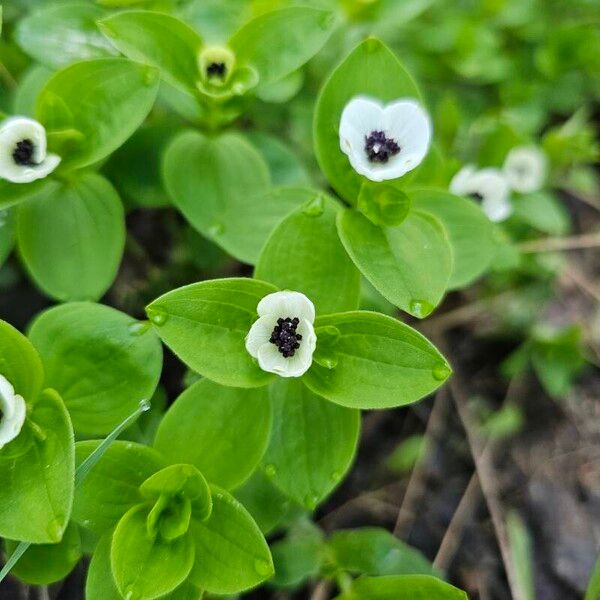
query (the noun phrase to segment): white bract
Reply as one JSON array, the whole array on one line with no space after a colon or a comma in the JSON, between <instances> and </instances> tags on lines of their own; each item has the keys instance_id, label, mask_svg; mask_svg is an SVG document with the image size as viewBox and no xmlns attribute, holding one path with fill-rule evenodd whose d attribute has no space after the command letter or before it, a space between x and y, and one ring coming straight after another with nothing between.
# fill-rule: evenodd
<instances>
[{"instance_id":1,"label":"white bract","mask_svg":"<svg viewBox=\"0 0 600 600\"><path fill-rule=\"evenodd\" d=\"M293 291L282 291L269 294L260 301L257 307L258 319L252 326L246 338L246 348L250 355L257 359L261 369L285 377L300 377L310 368L316 345L316 337L313 325L315 317L315 309L313 304L304 294Z\"/></svg>"},{"instance_id":2,"label":"white bract","mask_svg":"<svg viewBox=\"0 0 600 600\"><path fill-rule=\"evenodd\" d=\"M26 405L23 397L15 393L13 386L4 376L0 375L0 449L18 436L25 421L26 415Z\"/></svg>"},{"instance_id":3,"label":"white bract","mask_svg":"<svg viewBox=\"0 0 600 600\"><path fill-rule=\"evenodd\" d=\"M497 222L505 220L512 213L513 209L510 199L510 189L507 179L499 169L491 168L476 169L473 165L466 165L453 178L450 184L450 191L458 195L469 196L481 203L482 208L490 220Z\"/></svg>"},{"instance_id":4,"label":"white bract","mask_svg":"<svg viewBox=\"0 0 600 600\"><path fill-rule=\"evenodd\" d=\"M430 145L432 134L431 122L428 114L416 100L408 98L399 99L386 105L372 98L358 96L349 101L342 112L339 131L341 149L347 156L355 171L375 182L399 178L419 165L427 154Z\"/></svg>"},{"instance_id":5,"label":"white bract","mask_svg":"<svg viewBox=\"0 0 600 600\"><path fill-rule=\"evenodd\" d=\"M520 193L531 193L539 190L542 186L546 177L547 163L546 157L543 152L532 146L521 146L512 149L508 154L505 160L503 168L504 174L511 188Z\"/></svg>"},{"instance_id":6,"label":"white bract","mask_svg":"<svg viewBox=\"0 0 600 600\"><path fill-rule=\"evenodd\" d=\"M46 148L47 144L45 128L35 120L24 117L10 117L0 123L0 179L4 179L14 183L28 183L45 177L59 165L61 158L54 154L47 154Z\"/></svg>"}]
</instances>

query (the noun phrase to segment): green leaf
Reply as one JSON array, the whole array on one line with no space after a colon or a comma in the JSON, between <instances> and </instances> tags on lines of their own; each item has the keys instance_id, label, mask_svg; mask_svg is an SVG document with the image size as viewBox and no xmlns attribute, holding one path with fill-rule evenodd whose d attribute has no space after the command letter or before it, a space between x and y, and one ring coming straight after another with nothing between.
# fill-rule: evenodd
<instances>
[{"instance_id":1,"label":"green leaf","mask_svg":"<svg viewBox=\"0 0 600 600\"><path fill-rule=\"evenodd\" d=\"M262 297L277 290L269 284L255 280L240 278L232 278L199 282L171 291L155 300L146 309L148 316L156 326L160 337L188 366L202 375L218 383L236 387L258 387L267 384L274 376L260 369L245 348L245 337L257 317L256 308Z\"/></svg>"},{"instance_id":2,"label":"green leaf","mask_svg":"<svg viewBox=\"0 0 600 600\"><path fill-rule=\"evenodd\" d=\"M321 530L310 522L301 521L298 525L294 526L286 538L275 543L271 547L275 569L275 575L272 581L274 585L285 587L296 587L308 578L317 576L323 565L325 554L325 546Z\"/></svg>"},{"instance_id":3,"label":"green leaf","mask_svg":"<svg viewBox=\"0 0 600 600\"><path fill-rule=\"evenodd\" d=\"M101 20L98 25L100 29L119 51L131 59L151 65L160 69L162 77L175 86L194 93L197 91L196 84L199 79L198 58L202 44L202 40L195 30L182 21L172 16L162 13L140 10L131 10L115 14Z\"/></svg>"},{"instance_id":4,"label":"green leaf","mask_svg":"<svg viewBox=\"0 0 600 600\"><path fill-rule=\"evenodd\" d=\"M25 336L7 322L0 320L0 372L13 386L16 394L21 395L29 405L35 401L41 391L44 379L44 371L40 357L36 350Z\"/></svg>"},{"instance_id":5,"label":"green leaf","mask_svg":"<svg viewBox=\"0 0 600 600\"><path fill-rule=\"evenodd\" d=\"M514 216L542 232L557 236L568 234L571 225L569 214L565 207L557 197L550 192L544 191L540 191L529 194L520 196L513 199Z\"/></svg>"},{"instance_id":6,"label":"green leaf","mask_svg":"<svg viewBox=\"0 0 600 600\"><path fill-rule=\"evenodd\" d=\"M49 133L49 149L63 157L59 169L80 168L98 162L119 147L143 122L153 105L159 86L158 70L120 58L105 58L76 63L60 71L50 79L39 96L36 111L37 119L44 124Z\"/></svg>"},{"instance_id":7,"label":"green leaf","mask_svg":"<svg viewBox=\"0 0 600 600\"><path fill-rule=\"evenodd\" d=\"M213 510L209 519L201 523L193 521L191 531L196 545L196 560L189 577L193 583L210 593L221 594L231 594L240 592L250 588L271 577L273 573L273 565L268 546L260 530L249 514L239 502L226 492L212 485Z\"/></svg>"},{"instance_id":8,"label":"green leaf","mask_svg":"<svg viewBox=\"0 0 600 600\"><path fill-rule=\"evenodd\" d=\"M106 14L104 10L87 2L66 2L59 5L45 6L27 15L19 21L15 34L16 41L23 50L40 63L51 68L59 68L77 61L114 55L115 53L111 46L98 30L95 22Z\"/></svg>"},{"instance_id":9,"label":"green leaf","mask_svg":"<svg viewBox=\"0 0 600 600\"><path fill-rule=\"evenodd\" d=\"M84 303L71 303L49 309L37 317L31 327L29 335L30 339L42 357L46 374L46 383L60 393L70 413L75 430L89 434L105 434L109 432L139 405L140 400L151 398L158 383L162 367L162 349L159 338L148 323L141 323L131 317L112 308L98 304Z\"/></svg>"},{"instance_id":10,"label":"green leaf","mask_svg":"<svg viewBox=\"0 0 600 600\"><path fill-rule=\"evenodd\" d=\"M229 46L235 52L238 63L243 66L249 66L257 70L259 77L259 86L263 87L286 76L300 67L316 54L323 46L331 34L335 25L335 20L331 12L315 8L299 6L279 9L261 15L251 20L235 33L229 42Z\"/></svg>"},{"instance_id":11,"label":"green leaf","mask_svg":"<svg viewBox=\"0 0 600 600\"><path fill-rule=\"evenodd\" d=\"M144 501L138 489L146 479L166 466L163 458L153 449L131 442L115 441L108 448L97 464L77 489L73 509L73 520L98 535L102 535L113 528L120 519L129 509ZM76 443L77 465L81 464L101 442L96 440Z\"/></svg>"},{"instance_id":12,"label":"green leaf","mask_svg":"<svg viewBox=\"0 0 600 600\"><path fill-rule=\"evenodd\" d=\"M518 514L513 511L508 514L507 519L507 532L514 572L519 592L519 598L526 600L535 600L534 562L532 542L530 535L524 523Z\"/></svg>"},{"instance_id":13,"label":"green leaf","mask_svg":"<svg viewBox=\"0 0 600 600\"><path fill-rule=\"evenodd\" d=\"M335 405L312 393L301 381L281 378L271 384L270 391L274 414L273 430L270 443L263 460L265 473L277 487L297 502L312 510L339 484L353 461L358 441L360 425L360 412Z\"/></svg>"},{"instance_id":14,"label":"green leaf","mask_svg":"<svg viewBox=\"0 0 600 600\"><path fill-rule=\"evenodd\" d=\"M122 256L125 238L125 228L123 208L120 199L111 184L103 177L94 173L85 173L70 183L54 182L19 207L17 215L18 247L22 258L29 272L36 283L46 294L58 300L95 300L102 296L115 278Z\"/></svg>"},{"instance_id":15,"label":"green leaf","mask_svg":"<svg viewBox=\"0 0 600 600\"><path fill-rule=\"evenodd\" d=\"M284 143L277 138L261 131L254 130L246 132L246 136L252 144L257 148L268 165L272 182L274 186L301 186L310 184L310 178L306 169L296 154L291 151L288 145Z\"/></svg>"},{"instance_id":16,"label":"green leaf","mask_svg":"<svg viewBox=\"0 0 600 600\"><path fill-rule=\"evenodd\" d=\"M352 583L350 589L338 596L335 600L468 600L467 594L459 589L433 577L422 575L404 575L406 576L367 577L356 580Z\"/></svg>"},{"instance_id":17,"label":"green leaf","mask_svg":"<svg viewBox=\"0 0 600 600\"><path fill-rule=\"evenodd\" d=\"M15 114L29 116L33 116L38 95L48 81L53 76L54 71L42 65L37 64L33 64L23 75L20 80L14 97L13 108Z\"/></svg>"},{"instance_id":18,"label":"green leaf","mask_svg":"<svg viewBox=\"0 0 600 600\"><path fill-rule=\"evenodd\" d=\"M244 485L235 491L235 497L241 502L251 515L265 535L281 525L299 516L304 511L301 507L293 502L274 486L262 469L257 469Z\"/></svg>"},{"instance_id":19,"label":"green leaf","mask_svg":"<svg viewBox=\"0 0 600 600\"><path fill-rule=\"evenodd\" d=\"M73 569L82 556L81 540L77 526L70 522L60 542L56 544L31 545L19 560L12 570L13 574L24 582L35 585L47 585L64 579ZM17 546L16 542L5 540L7 557L12 554Z\"/></svg>"},{"instance_id":20,"label":"green leaf","mask_svg":"<svg viewBox=\"0 0 600 600\"><path fill-rule=\"evenodd\" d=\"M339 129L341 114L346 104L353 98L360 95L373 97L384 103L405 97L419 98L419 92L414 82L391 51L377 39L370 38L358 45L350 54L333 72L322 88L315 110L314 127L313 133L317 158L322 170L333 187L340 195L352 204L356 204L360 188L364 180L351 166L346 155L340 150Z\"/></svg>"},{"instance_id":21,"label":"green leaf","mask_svg":"<svg viewBox=\"0 0 600 600\"><path fill-rule=\"evenodd\" d=\"M358 208L373 224L383 226L394 226L399 225L405 220L409 213L412 202L410 198L401 190L391 185L383 184L374 184L366 180L361 186L358 199Z\"/></svg>"},{"instance_id":22,"label":"green leaf","mask_svg":"<svg viewBox=\"0 0 600 600\"><path fill-rule=\"evenodd\" d=\"M331 553L331 559L337 567L345 571L363 575L413 575L417 574L430 575L436 575L431 563L417 550L406 544L384 529L373 527L335 531L328 541L328 547Z\"/></svg>"},{"instance_id":23,"label":"green leaf","mask_svg":"<svg viewBox=\"0 0 600 600\"><path fill-rule=\"evenodd\" d=\"M0 268L12 250L15 238L14 215L12 211L5 210L5 211L0 210Z\"/></svg>"},{"instance_id":24,"label":"green leaf","mask_svg":"<svg viewBox=\"0 0 600 600\"><path fill-rule=\"evenodd\" d=\"M164 119L142 127L138 130L116 151L112 155L103 170L118 190L125 202L137 206L153 208L171 206L171 202L162 181L161 172L161 161L166 146L175 134L179 126L176 122L170 119Z\"/></svg>"},{"instance_id":25,"label":"green leaf","mask_svg":"<svg viewBox=\"0 0 600 600\"><path fill-rule=\"evenodd\" d=\"M19 437L0 452L0 481L4 482L0 488L0 536L11 539L30 542L36 544L57 543L61 540L69 520L73 500L74 462L73 432L68 414L59 396L53 390L47 389L39 396ZM20 453L10 451L13 444L19 444Z\"/></svg>"},{"instance_id":26,"label":"green leaf","mask_svg":"<svg viewBox=\"0 0 600 600\"><path fill-rule=\"evenodd\" d=\"M266 239L271 231L300 201L292 195L269 192L269 174L267 165L259 153L239 134L229 133L209 138L196 131L188 130L177 136L167 148L164 159L163 171L166 188L174 202L194 228L241 261L254 264Z\"/></svg>"},{"instance_id":27,"label":"green leaf","mask_svg":"<svg viewBox=\"0 0 600 600\"><path fill-rule=\"evenodd\" d=\"M383 228L375 225L356 210L345 210L338 215L338 231L346 250L363 274L385 298L403 310L420 319L429 315L442 299L452 272L452 250L445 230L438 220L429 214L412 211L400 226Z\"/></svg>"},{"instance_id":28,"label":"green leaf","mask_svg":"<svg viewBox=\"0 0 600 600\"><path fill-rule=\"evenodd\" d=\"M111 547L112 543L112 532L103 536L98 543L94 551L88 570L85 589L85 596L86 600L123 600L122 596L119 592L115 583L110 560Z\"/></svg>"},{"instance_id":29,"label":"green leaf","mask_svg":"<svg viewBox=\"0 0 600 600\"><path fill-rule=\"evenodd\" d=\"M315 327L318 339L315 360L303 380L315 393L343 406L366 409L395 407L410 404L433 392L448 378L451 370L446 360L426 338L412 328L393 318L363 310L316 318ZM327 351L327 361L322 361L320 357L323 334L333 329L337 334Z\"/></svg>"},{"instance_id":30,"label":"green leaf","mask_svg":"<svg viewBox=\"0 0 600 600\"><path fill-rule=\"evenodd\" d=\"M336 216L340 208L336 202L319 191L309 189L293 188L280 192L297 195L298 199L302 198L303 206L291 213L274 229L261 252L255 271L256 278L272 283L281 289L300 291L308 296L315 305L317 314L326 314L358 308L360 289L360 274L348 256L337 235Z\"/></svg>"},{"instance_id":31,"label":"green leaf","mask_svg":"<svg viewBox=\"0 0 600 600\"><path fill-rule=\"evenodd\" d=\"M131 600L152 600L173 591L186 579L194 563L194 544L191 536L186 534L168 542L162 539L160 535L150 536L147 529L148 506L137 506L130 509L119 522L114 532L111 549L111 560L112 570L117 587L123 596Z\"/></svg>"},{"instance_id":32,"label":"green leaf","mask_svg":"<svg viewBox=\"0 0 600 600\"><path fill-rule=\"evenodd\" d=\"M193 464L211 481L226 489L237 487L250 476L258 464L267 446L271 427L271 410L267 388L241 390L221 386L203 378L183 392L166 414L157 432L155 446L169 461Z\"/></svg>"},{"instance_id":33,"label":"green leaf","mask_svg":"<svg viewBox=\"0 0 600 600\"><path fill-rule=\"evenodd\" d=\"M123 596L119 593L113 576L110 558L112 539L112 533L101 538L94 551L88 571L85 590L85 594L86 600L123 600ZM202 594L200 590L188 582L187 581L165 596L161 596L161 600L200 600Z\"/></svg>"},{"instance_id":34,"label":"green leaf","mask_svg":"<svg viewBox=\"0 0 600 600\"><path fill-rule=\"evenodd\" d=\"M492 223L475 202L462 197L456 196L444 190L430 189L417 189L410 192L414 208L432 215L440 221L446 232L452 249L453 261L453 269L448 285L450 290L464 287L480 276L488 269L497 250Z\"/></svg>"},{"instance_id":35,"label":"green leaf","mask_svg":"<svg viewBox=\"0 0 600 600\"><path fill-rule=\"evenodd\" d=\"M17 205L47 188L53 186L55 182L49 178L44 178L25 184L19 184L13 183L0 179L0 209L5 209Z\"/></svg>"}]
</instances>

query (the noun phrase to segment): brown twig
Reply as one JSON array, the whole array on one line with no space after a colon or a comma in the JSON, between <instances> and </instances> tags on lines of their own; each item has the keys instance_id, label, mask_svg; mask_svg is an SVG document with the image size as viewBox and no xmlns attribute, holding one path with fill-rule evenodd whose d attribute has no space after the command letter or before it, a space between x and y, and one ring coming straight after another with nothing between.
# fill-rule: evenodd
<instances>
[{"instance_id":1,"label":"brown twig","mask_svg":"<svg viewBox=\"0 0 600 600\"><path fill-rule=\"evenodd\" d=\"M326 580L322 580L324 581L319 582L310 596L310 600L327 600L331 589L331 582Z\"/></svg>"},{"instance_id":2,"label":"brown twig","mask_svg":"<svg viewBox=\"0 0 600 600\"><path fill-rule=\"evenodd\" d=\"M477 427L470 413L467 396L463 389L459 375L455 372L449 383L449 388L460 418L466 433L472 456L474 460L478 477L492 521L495 533L499 546L510 589L514 600L522 600L518 580L512 559L512 555L505 525L504 513L498 497L498 491L496 485L497 477L489 454L485 452L485 445L478 432ZM439 347L444 347L444 343L439 343Z\"/></svg>"},{"instance_id":3,"label":"brown twig","mask_svg":"<svg viewBox=\"0 0 600 600\"><path fill-rule=\"evenodd\" d=\"M424 435L425 441L425 448L422 456L412 471L407 488L402 501L393 533L402 540L407 538L416 515L418 504L424 492L428 461L431 449L439 436L439 431L442 427L448 403L446 388L442 388L436 394L431 412Z\"/></svg>"},{"instance_id":4,"label":"brown twig","mask_svg":"<svg viewBox=\"0 0 600 600\"><path fill-rule=\"evenodd\" d=\"M533 253L572 250L579 249L600 247L600 233L589 233L570 237L548 238L524 242L518 245L519 250L524 253Z\"/></svg>"}]
</instances>

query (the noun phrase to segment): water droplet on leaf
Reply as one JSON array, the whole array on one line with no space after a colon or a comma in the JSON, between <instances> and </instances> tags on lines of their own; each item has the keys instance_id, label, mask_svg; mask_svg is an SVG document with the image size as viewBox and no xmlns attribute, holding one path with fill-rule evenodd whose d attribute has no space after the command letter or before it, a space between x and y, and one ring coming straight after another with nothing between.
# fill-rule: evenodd
<instances>
[{"instance_id":1,"label":"water droplet on leaf","mask_svg":"<svg viewBox=\"0 0 600 600\"><path fill-rule=\"evenodd\" d=\"M138 336L144 334L149 329L150 325L150 321L140 321L132 323L128 326L129 333L133 336Z\"/></svg>"},{"instance_id":2,"label":"water droplet on leaf","mask_svg":"<svg viewBox=\"0 0 600 600\"><path fill-rule=\"evenodd\" d=\"M306 508L310 510L314 510L316 507L318 502L318 498L314 495L307 495L304 500L304 504Z\"/></svg>"},{"instance_id":3,"label":"water droplet on leaf","mask_svg":"<svg viewBox=\"0 0 600 600\"><path fill-rule=\"evenodd\" d=\"M223 234L225 230L225 226L221 223L213 223L209 228L209 234L213 237L215 237Z\"/></svg>"},{"instance_id":4,"label":"water droplet on leaf","mask_svg":"<svg viewBox=\"0 0 600 600\"><path fill-rule=\"evenodd\" d=\"M323 196L319 194L313 199L303 206L303 213L308 216L313 217L317 217L323 214L324 210L324 200Z\"/></svg>"},{"instance_id":5,"label":"water droplet on leaf","mask_svg":"<svg viewBox=\"0 0 600 600\"><path fill-rule=\"evenodd\" d=\"M57 543L61 541L63 534L63 521L57 518L51 521L48 525L46 531L52 542Z\"/></svg>"},{"instance_id":6,"label":"water droplet on leaf","mask_svg":"<svg viewBox=\"0 0 600 600\"><path fill-rule=\"evenodd\" d=\"M331 479L333 482L337 482L341 479L342 475L337 471L336 471L331 474Z\"/></svg>"},{"instance_id":7,"label":"water droplet on leaf","mask_svg":"<svg viewBox=\"0 0 600 600\"><path fill-rule=\"evenodd\" d=\"M275 465L271 464L269 464L265 466L265 472L267 476L272 478L276 476L277 472Z\"/></svg>"},{"instance_id":8,"label":"water droplet on leaf","mask_svg":"<svg viewBox=\"0 0 600 600\"><path fill-rule=\"evenodd\" d=\"M440 363L433 368L432 373L435 380L442 381L447 379L451 372L451 370L446 364Z\"/></svg>"},{"instance_id":9,"label":"water droplet on leaf","mask_svg":"<svg viewBox=\"0 0 600 600\"><path fill-rule=\"evenodd\" d=\"M424 300L412 300L409 306L409 310L411 314L418 318L423 318L430 314L435 306Z\"/></svg>"},{"instance_id":10,"label":"water droplet on leaf","mask_svg":"<svg viewBox=\"0 0 600 600\"><path fill-rule=\"evenodd\" d=\"M271 565L267 561L260 559L256 559L254 562L254 566L257 573L262 577L266 577L271 574L272 570Z\"/></svg>"},{"instance_id":11,"label":"water droplet on leaf","mask_svg":"<svg viewBox=\"0 0 600 600\"><path fill-rule=\"evenodd\" d=\"M156 309L152 309L148 314L152 323L158 326L161 326L165 324L169 316L164 312Z\"/></svg>"},{"instance_id":12,"label":"water droplet on leaf","mask_svg":"<svg viewBox=\"0 0 600 600\"><path fill-rule=\"evenodd\" d=\"M142 412L146 412L150 410L151 408L151 403L150 401L146 399L142 399L139 404L140 409Z\"/></svg>"}]
</instances>

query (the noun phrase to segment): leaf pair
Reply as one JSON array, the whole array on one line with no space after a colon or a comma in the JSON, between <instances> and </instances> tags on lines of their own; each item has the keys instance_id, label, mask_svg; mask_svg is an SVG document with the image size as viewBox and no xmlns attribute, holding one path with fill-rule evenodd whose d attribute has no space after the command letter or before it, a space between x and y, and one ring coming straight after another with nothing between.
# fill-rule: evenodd
<instances>
[{"instance_id":1,"label":"leaf pair","mask_svg":"<svg viewBox=\"0 0 600 600\"><path fill-rule=\"evenodd\" d=\"M134 10L122 12L104 19L100 23L100 29L120 51L130 58L158 67L166 82L193 96L204 95L220 101L243 94L255 87L259 91L280 80L299 68L319 51L331 33L335 21L329 12L311 7L289 7L260 15L242 26L226 43L227 47L207 46L196 31L176 17L149 11ZM219 75L212 78L210 68L218 64Z\"/></svg>"},{"instance_id":2,"label":"leaf pair","mask_svg":"<svg viewBox=\"0 0 600 600\"><path fill-rule=\"evenodd\" d=\"M451 370L443 357L423 336L397 320L375 313L355 311L316 317L315 328L318 342L313 364L302 380L314 393L341 405L358 408L379 408L409 404L434 391L448 376ZM200 282L174 290L160 297L147 307L147 312L161 338L188 366L208 378L223 385L251 388L265 385L274 379L273 375L262 370L245 349L245 337L257 317L256 308L261 298L277 290L273 285L257 280L234 278Z\"/></svg>"},{"instance_id":3,"label":"leaf pair","mask_svg":"<svg viewBox=\"0 0 600 600\"><path fill-rule=\"evenodd\" d=\"M190 465L167 466L163 457L154 450L131 442L116 442L108 450L78 491L73 512L74 521L103 537L94 555L88 576L87 595L89 599L127 596L150 599L173 592L189 578L188 585L217 593L234 593L257 584L272 573L272 564L267 545L257 526L242 506L225 491L214 486L209 489L197 469ZM96 442L82 442L77 445L77 457L80 462L93 450Z\"/></svg>"}]
</instances>

